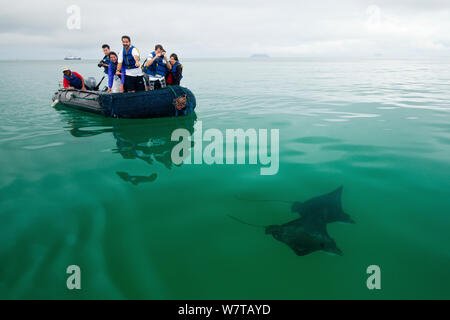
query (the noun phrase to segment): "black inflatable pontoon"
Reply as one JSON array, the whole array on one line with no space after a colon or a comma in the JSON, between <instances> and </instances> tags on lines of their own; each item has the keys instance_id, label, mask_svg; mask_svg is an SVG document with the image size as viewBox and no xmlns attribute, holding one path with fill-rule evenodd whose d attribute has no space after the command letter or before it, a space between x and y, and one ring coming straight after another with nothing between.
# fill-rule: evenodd
<instances>
[{"instance_id":1,"label":"black inflatable pontoon","mask_svg":"<svg viewBox=\"0 0 450 320\"><path fill-rule=\"evenodd\" d=\"M59 103L65 106L79 110L100 114L107 117L122 118L149 118L168 117L185 115L193 112L196 106L196 100L194 95L189 89L179 86L170 86L163 89L151 91L144 91L133 93L119 93L109 94L105 92L76 90L72 89L61 89L55 92L53 99L55 105ZM175 106L175 100L186 95L186 108L183 110L178 110Z\"/></svg>"}]
</instances>

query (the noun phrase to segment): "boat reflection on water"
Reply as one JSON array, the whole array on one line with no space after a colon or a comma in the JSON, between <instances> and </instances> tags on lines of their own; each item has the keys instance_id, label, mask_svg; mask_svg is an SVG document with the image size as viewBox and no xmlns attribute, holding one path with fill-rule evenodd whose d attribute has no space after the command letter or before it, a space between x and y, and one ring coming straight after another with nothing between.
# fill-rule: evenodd
<instances>
[{"instance_id":1,"label":"boat reflection on water","mask_svg":"<svg viewBox=\"0 0 450 320\"><path fill-rule=\"evenodd\" d=\"M145 119L118 119L106 118L96 115L88 114L84 112L59 108L60 113L69 125L68 129L72 136L82 138L111 133L116 141L116 147L112 149L112 152L120 154L124 159L139 159L153 166L155 162L163 164L166 168L170 170L176 165L172 162L171 153L174 146L180 142L171 140L171 136L173 131L180 128L188 130L192 135L194 131L194 125L197 119L196 114L171 118ZM148 182L154 182L157 178L157 174L153 173L149 175L132 175L127 172L119 171L115 173L123 180L131 183L135 185Z\"/></svg>"}]
</instances>

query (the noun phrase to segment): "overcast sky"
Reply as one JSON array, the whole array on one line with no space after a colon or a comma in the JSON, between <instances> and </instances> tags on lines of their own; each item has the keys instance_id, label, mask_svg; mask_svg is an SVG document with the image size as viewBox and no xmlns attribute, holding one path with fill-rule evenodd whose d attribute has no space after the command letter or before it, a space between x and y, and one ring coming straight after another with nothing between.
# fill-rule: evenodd
<instances>
[{"instance_id":1,"label":"overcast sky","mask_svg":"<svg viewBox=\"0 0 450 320\"><path fill-rule=\"evenodd\" d=\"M360 0L275 0L225 0L221 1L205 0L129 0L125 1L89 0L0 0L1 5L0 20L0 59L59 59L67 55L78 55L84 58L99 58L101 54L101 45L108 42L115 51L121 47L120 37L124 34L131 36L133 44L145 54L157 43L162 43L169 52L177 52L182 57L245 57L258 52L275 56L372 56L378 54L386 56L437 55L450 55L450 0L380 0L376 1ZM66 21L74 22L67 10L72 4L80 7L80 29L69 29Z\"/></svg>"}]
</instances>

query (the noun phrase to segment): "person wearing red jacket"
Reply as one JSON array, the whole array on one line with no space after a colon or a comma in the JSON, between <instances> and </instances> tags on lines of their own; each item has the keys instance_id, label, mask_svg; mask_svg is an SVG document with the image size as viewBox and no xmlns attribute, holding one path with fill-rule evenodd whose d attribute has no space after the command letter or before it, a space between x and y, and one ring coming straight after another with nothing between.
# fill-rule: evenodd
<instances>
[{"instance_id":1,"label":"person wearing red jacket","mask_svg":"<svg viewBox=\"0 0 450 320\"><path fill-rule=\"evenodd\" d=\"M74 71L71 71L69 67L64 67L62 71L63 71L64 76L63 77L63 84L64 88L71 89L73 89L86 90L84 78L81 75Z\"/></svg>"}]
</instances>

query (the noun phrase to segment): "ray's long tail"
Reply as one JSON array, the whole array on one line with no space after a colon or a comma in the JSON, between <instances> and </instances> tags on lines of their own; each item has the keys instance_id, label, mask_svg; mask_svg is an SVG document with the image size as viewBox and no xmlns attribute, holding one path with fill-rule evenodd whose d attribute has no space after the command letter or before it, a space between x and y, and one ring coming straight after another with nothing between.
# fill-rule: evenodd
<instances>
[{"instance_id":1,"label":"ray's long tail","mask_svg":"<svg viewBox=\"0 0 450 320\"><path fill-rule=\"evenodd\" d=\"M234 196L239 200L251 202L271 202L286 203L291 204L295 203L295 201L277 200L268 200L254 199L250 199L244 198L238 195Z\"/></svg>"},{"instance_id":2,"label":"ray's long tail","mask_svg":"<svg viewBox=\"0 0 450 320\"><path fill-rule=\"evenodd\" d=\"M234 217L234 216L229 215L227 216L234 220L245 225L246 225L257 228L261 228L265 229L267 227L265 226L257 225L249 223L239 219L239 218Z\"/></svg>"}]
</instances>

